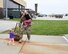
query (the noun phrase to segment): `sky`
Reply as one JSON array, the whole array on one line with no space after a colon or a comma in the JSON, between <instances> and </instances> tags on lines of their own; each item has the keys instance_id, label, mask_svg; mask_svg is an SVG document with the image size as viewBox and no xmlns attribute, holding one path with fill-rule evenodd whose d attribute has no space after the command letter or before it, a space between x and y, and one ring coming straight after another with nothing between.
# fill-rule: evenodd
<instances>
[{"instance_id":1,"label":"sky","mask_svg":"<svg viewBox=\"0 0 68 54\"><path fill-rule=\"evenodd\" d=\"M68 6L67 8L68 4L68 0L25 0L27 4L26 8L31 8L29 9L35 10L35 5L37 2L38 6L38 13L45 14L64 14L68 13Z\"/></svg>"}]
</instances>

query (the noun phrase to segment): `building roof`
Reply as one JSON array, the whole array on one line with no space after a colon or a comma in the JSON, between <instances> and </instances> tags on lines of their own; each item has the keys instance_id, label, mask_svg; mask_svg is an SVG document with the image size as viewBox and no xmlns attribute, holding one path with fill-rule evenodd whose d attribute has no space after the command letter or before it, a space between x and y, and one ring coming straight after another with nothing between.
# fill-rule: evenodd
<instances>
[{"instance_id":1,"label":"building roof","mask_svg":"<svg viewBox=\"0 0 68 54\"><path fill-rule=\"evenodd\" d=\"M12 1L23 6L26 6L26 2L23 0L10 0ZM3 8L3 0L0 0L0 8Z\"/></svg>"},{"instance_id":2,"label":"building roof","mask_svg":"<svg viewBox=\"0 0 68 54\"><path fill-rule=\"evenodd\" d=\"M26 2L23 0L12 0L15 2L21 5L26 6Z\"/></svg>"}]
</instances>

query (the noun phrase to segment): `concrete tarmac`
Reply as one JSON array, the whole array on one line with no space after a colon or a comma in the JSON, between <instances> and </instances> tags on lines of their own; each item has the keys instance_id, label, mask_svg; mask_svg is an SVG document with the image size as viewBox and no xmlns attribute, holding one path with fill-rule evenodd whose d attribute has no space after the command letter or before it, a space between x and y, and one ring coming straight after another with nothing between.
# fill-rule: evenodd
<instances>
[{"instance_id":1,"label":"concrete tarmac","mask_svg":"<svg viewBox=\"0 0 68 54\"><path fill-rule=\"evenodd\" d=\"M31 35L31 38L29 42L27 39L27 35L23 35L23 39L22 37L23 42L21 43L15 42L15 43L14 47L13 45L7 45L8 40L9 41L8 37L9 39L9 34L0 34L0 54L68 54L68 35L65 34L64 36L55 36L41 35ZM16 23L17 22L12 21L14 22L10 21L0 20L0 32L10 29L15 27Z\"/></svg>"}]
</instances>

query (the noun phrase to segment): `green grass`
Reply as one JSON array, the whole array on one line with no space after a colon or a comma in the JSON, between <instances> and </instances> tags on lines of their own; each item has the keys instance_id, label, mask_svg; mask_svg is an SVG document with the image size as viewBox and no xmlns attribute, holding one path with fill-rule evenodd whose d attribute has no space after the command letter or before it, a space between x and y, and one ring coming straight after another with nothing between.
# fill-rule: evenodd
<instances>
[{"instance_id":1,"label":"green grass","mask_svg":"<svg viewBox=\"0 0 68 54\"><path fill-rule=\"evenodd\" d=\"M32 22L31 31L32 33L30 34L41 35L59 35L68 34L68 20L33 20ZM20 19L13 19L13 21L20 21Z\"/></svg>"},{"instance_id":2,"label":"green grass","mask_svg":"<svg viewBox=\"0 0 68 54\"><path fill-rule=\"evenodd\" d=\"M37 21L33 21L31 31L32 29L32 34L45 35L59 35L68 34L68 21L66 20L60 21L62 20L35 20Z\"/></svg>"},{"instance_id":3,"label":"green grass","mask_svg":"<svg viewBox=\"0 0 68 54\"><path fill-rule=\"evenodd\" d=\"M20 21L20 18L12 18L14 19L10 19L10 21Z\"/></svg>"}]
</instances>

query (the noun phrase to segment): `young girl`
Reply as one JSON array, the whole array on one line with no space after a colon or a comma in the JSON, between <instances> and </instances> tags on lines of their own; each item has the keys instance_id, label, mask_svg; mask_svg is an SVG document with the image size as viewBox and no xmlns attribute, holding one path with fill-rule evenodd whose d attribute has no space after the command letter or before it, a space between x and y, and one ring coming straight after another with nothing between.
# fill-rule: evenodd
<instances>
[{"instance_id":1,"label":"young girl","mask_svg":"<svg viewBox=\"0 0 68 54\"><path fill-rule=\"evenodd\" d=\"M9 40L8 44L10 44L15 45L14 40L15 35L16 35L14 31L12 30L10 30L9 35Z\"/></svg>"}]
</instances>

